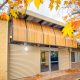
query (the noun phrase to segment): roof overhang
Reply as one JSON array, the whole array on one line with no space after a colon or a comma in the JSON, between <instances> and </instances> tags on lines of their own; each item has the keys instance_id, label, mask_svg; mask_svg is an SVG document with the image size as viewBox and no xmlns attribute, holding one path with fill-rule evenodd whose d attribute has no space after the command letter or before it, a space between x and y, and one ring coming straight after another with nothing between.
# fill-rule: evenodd
<instances>
[{"instance_id":1,"label":"roof overhang","mask_svg":"<svg viewBox=\"0 0 80 80\"><path fill-rule=\"evenodd\" d=\"M27 16L28 14L27 20L32 20L36 22L43 22L41 23L45 25L46 23L49 27L49 25L55 25L53 24L57 25L57 28L61 28L64 27L65 23L60 22L54 19L52 19L50 18L39 14L29 10L27 10L26 13Z\"/></svg>"}]
</instances>

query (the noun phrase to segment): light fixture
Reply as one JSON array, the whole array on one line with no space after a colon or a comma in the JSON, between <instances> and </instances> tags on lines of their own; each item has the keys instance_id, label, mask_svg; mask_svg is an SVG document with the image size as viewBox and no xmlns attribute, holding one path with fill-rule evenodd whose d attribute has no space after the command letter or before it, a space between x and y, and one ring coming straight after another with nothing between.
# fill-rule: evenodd
<instances>
[{"instance_id":1,"label":"light fixture","mask_svg":"<svg viewBox=\"0 0 80 80\"><path fill-rule=\"evenodd\" d=\"M27 46L23 49L26 51L28 51L29 50Z\"/></svg>"},{"instance_id":2,"label":"light fixture","mask_svg":"<svg viewBox=\"0 0 80 80\"><path fill-rule=\"evenodd\" d=\"M29 50L28 47L27 43L24 43L24 47L25 45L24 50L27 51Z\"/></svg>"}]
</instances>

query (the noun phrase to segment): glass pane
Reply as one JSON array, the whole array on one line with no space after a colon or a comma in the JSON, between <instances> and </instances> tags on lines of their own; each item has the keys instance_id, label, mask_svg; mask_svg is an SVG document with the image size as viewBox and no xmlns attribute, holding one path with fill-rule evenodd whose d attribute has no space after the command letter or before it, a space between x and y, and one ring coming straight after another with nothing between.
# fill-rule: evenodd
<instances>
[{"instance_id":1,"label":"glass pane","mask_svg":"<svg viewBox=\"0 0 80 80\"><path fill-rule=\"evenodd\" d=\"M47 51L42 51L41 54L41 72L44 72L49 71L49 52Z\"/></svg>"},{"instance_id":2,"label":"glass pane","mask_svg":"<svg viewBox=\"0 0 80 80\"><path fill-rule=\"evenodd\" d=\"M71 61L74 62L75 62L75 52L71 52Z\"/></svg>"},{"instance_id":3,"label":"glass pane","mask_svg":"<svg viewBox=\"0 0 80 80\"><path fill-rule=\"evenodd\" d=\"M80 52L78 52L78 62L80 62Z\"/></svg>"},{"instance_id":4,"label":"glass pane","mask_svg":"<svg viewBox=\"0 0 80 80\"><path fill-rule=\"evenodd\" d=\"M52 71L58 70L59 67L57 66L59 65L58 62L58 51L51 51L51 71Z\"/></svg>"}]
</instances>

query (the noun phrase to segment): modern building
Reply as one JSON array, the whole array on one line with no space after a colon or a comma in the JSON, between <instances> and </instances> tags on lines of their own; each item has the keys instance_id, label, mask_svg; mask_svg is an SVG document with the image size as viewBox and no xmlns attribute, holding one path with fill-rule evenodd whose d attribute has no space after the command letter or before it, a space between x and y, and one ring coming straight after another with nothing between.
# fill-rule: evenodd
<instances>
[{"instance_id":1,"label":"modern building","mask_svg":"<svg viewBox=\"0 0 80 80\"><path fill-rule=\"evenodd\" d=\"M38 74L57 71L60 70L64 70L74 68L80 68L80 50L77 46L77 42L72 38L63 36L61 31L64 25L64 24L58 21L48 18L30 11L27 11L27 13L24 19L13 19L8 22L6 21L0 21L0 57L0 80L17 80L24 77L32 76Z\"/></svg>"}]
</instances>

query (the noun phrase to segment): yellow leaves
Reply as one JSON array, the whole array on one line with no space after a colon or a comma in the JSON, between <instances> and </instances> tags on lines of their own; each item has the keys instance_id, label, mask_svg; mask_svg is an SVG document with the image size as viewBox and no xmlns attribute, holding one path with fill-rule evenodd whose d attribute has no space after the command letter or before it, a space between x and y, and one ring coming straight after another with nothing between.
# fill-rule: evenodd
<instances>
[{"instance_id":1,"label":"yellow leaves","mask_svg":"<svg viewBox=\"0 0 80 80\"><path fill-rule=\"evenodd\" d=\"M32 2L32 0L27 0L28 3Z\"/></svg>"},{"instance_id":2,"label":"yellow leaves","mask_svg":"<svg viewBox=\"0 0 80 80\"><path fill-rule=\"evenodd\" d=\"M23 15L25 14L25 11L23 11L19 12Z\"/></svg>"},{"instance_id":3,"label":"yellow leaves","mask_svg":"<svg viewBox=\"0 0 80 80\"><path fill-rule=\"evenodd\" d=\"M22 0L16 0L16 2L19 2L17 3L22 4Z\"/></svg>"},{"instance_id":4,"label":"yellow leaves","mask_svg":"<svg viewBox=\"0 0 80 80\"><path fill-rule=\"evenodd\" d=\"M13 17L16 18L18 17L17 14L18 11L13 9L10 9L10 12Z\"/></svg>"},{"instance_id":5,"label":"yellow leaves","mask_svg":"<svg viewBox=\"0 0 80 80\"><path fill-rule=\"evenodd\" d=\"M77 0L72 0L72 3L75 3L76 1Z\"/></svg>"},{"instance_id":6,"label":"yellow leaves","mask_svg":"<svg viewBox=\"0 0 80 80\"><path fill-rule=\"evenodd\" d=\"M6 20L9 20L9 15L6 15Z\"/></svg>"},{"instance_id":7,"label":"yellow leaves","mask_svg":"<svg viewBox=\"0 0 80 80\"><path fill-rule=\"evenodd\" d=\"M19 4L20 3L16 2L15 1L14 6L18 6Z\"/></svg>"},{"instance_id":8,"label":"yellow leaves","mask_svg":"<svg viewBox=\"0 0 80 80\"><path fill-rule=\"evenodd\" d=\"M22 0L18 0L14 1L8 0L8 4L12 7L19 6L17 5L22 4Z\"/></svg>"},{"instance_id":9,"label":"yellow leaves","mask_svg":"<svg viewBox=\"0 0 80 80\"><path fill-rule=\"evenodd\" d=\"M56 6L56 10L59 10L57 9L61 6L57 4Z\"/></svg>"},{"instance_id":10,"label":"yellow leaves","mask_svg":"<svg viewBox=\"0 0 80 80\"><path fill-rule=\"evenodd\" d=\"M31 0L24 0L24 3L31 3L33 1Z\"/></svg>"},{"instance_id":11,"label":"yellow leaves","mask_svg":"<svg viewBox=\"0 0 80 80\"><path fill-rule=\"evenodd\" d=\"M58 10L59 6L60 8L61 0L50 0L50 2L49 6L50 10L52 10L54 6L54 4L56 4L56 8L55 6L56 10Z\"/></svg>"},{"instance_id":12,"label":"yellow leaves","mask_svg":"<svg viewBox=\"0 0 80 80\"><path fill-rule=\"evenodd\" d=\"M50 10L52 10L54 6L54 0L50 0L50 2L49 6Z\"/></svg>"},{"instance_id":13,"label":"yellow leaves","mask_svg":"<svg viewBox=\"0 0 80 80\"><path fill-rule=\"evenodd\" d=\"M8 3L11 7L15 5L14 4L12 1L8 0Z\"/></svg>"},{"instance_id":14,"label":"yellow leaves","mask_svg":"<svg viewBox=\"0 0 80 80\"><path fill-rule=\"evenodd\" d=\"M24 9L27 10L28 6L32 1L33 0L24 0Z\"/></svg>"},{"instance_id":15,"label":"yellow leaves","mask_svg":"<svg viewBox=\"0 0 80 80\"><path fill-rule=\"evenodd\" d=\"M3 20L9 20L9 15L4 12L1 14L0 15L0 19Z\"/></svg>"},{"instance_id":16,"label":"yellow leaves","mask_svg":"<svg viewBox=\"0 0 80 80\"><path fill-rule=\"evenodd\" d=\"M80 39L80 33L76 35L75 38Z\"/></svg>"},{"instance_id":17,"label":"yellow leaves","mask_svg":"<svg viewBox=\"0 0 80 80\"><path fill-rule=\"evenodd\" d=\"M43 0L40 0L42 4L43 4Z\"/></svg>"},{"instance_id":18,"label":"yellow leaves","mask_svg":"<svg viewBox=\"0 0 80 80\"><path fill-rule=\"evenodd\" d=\"M63 36L68 36L66 35L71 36L72 36L73 32L73 30L71 26L73 25L69 22L65 25L65 26L62 31L63 32Z\"/></svg>"},{"instance_id":19,"label":"yellow leaves","mask_svg":"<svg viewBox=\"0 0 80 80\"><path fill-rule=\"evenodd\" d=\"M67 21L68 15L67 15L62 18L64 19L62 20Z\"/></svg>"},{"instance_id":20,"label":"yellow leaves","mask_svg":"<svg viewBox=\"0 0 80 80\"><path fill-rule=\"evenodd\" d=\"M49 6L50 10L54 9L53 8L53 4L51 2Z\"/></svg>"},{"instance_id":21,"label":"yellow leaves","mask_svg":"<svg viewBox=\"0 0 80 80\"><path fill-rule=\"evenodd\" d=\"M68 5L69 3L69 1L64 1L64 5Z\"/></svg>"},{"instance_id":22,"label":"yellow leaves","mask_svg":"<svg viewBox=\"0 0 80 80\"><path fill-rule=\"evenodd\" d=\"M57 1L55 1L57 5L58 3L58 6L61 2L61 0L56 0Z\"/></svg>"},{"instance_id":23,"label":"yellow leaves","mask_svg":"<svg viewBox=\"0 0 80 80\"><path fill-rule=\"evenodd\" d=\"M37 6L35 7L39 9L40 5L42 4L43 0L34 0L34 5Z\"/></svg>"},{"instance_id":24,"label":"yellow leaves","mask_svg":"<svg viewBox=\"0 0 80 80\"><path fill-rule=\"evenodd\" d=\"M56 3L56 10L58 10L59 6L60 8L61 0L57 0L55 1Z\"/></svg>"}]
</instances>

